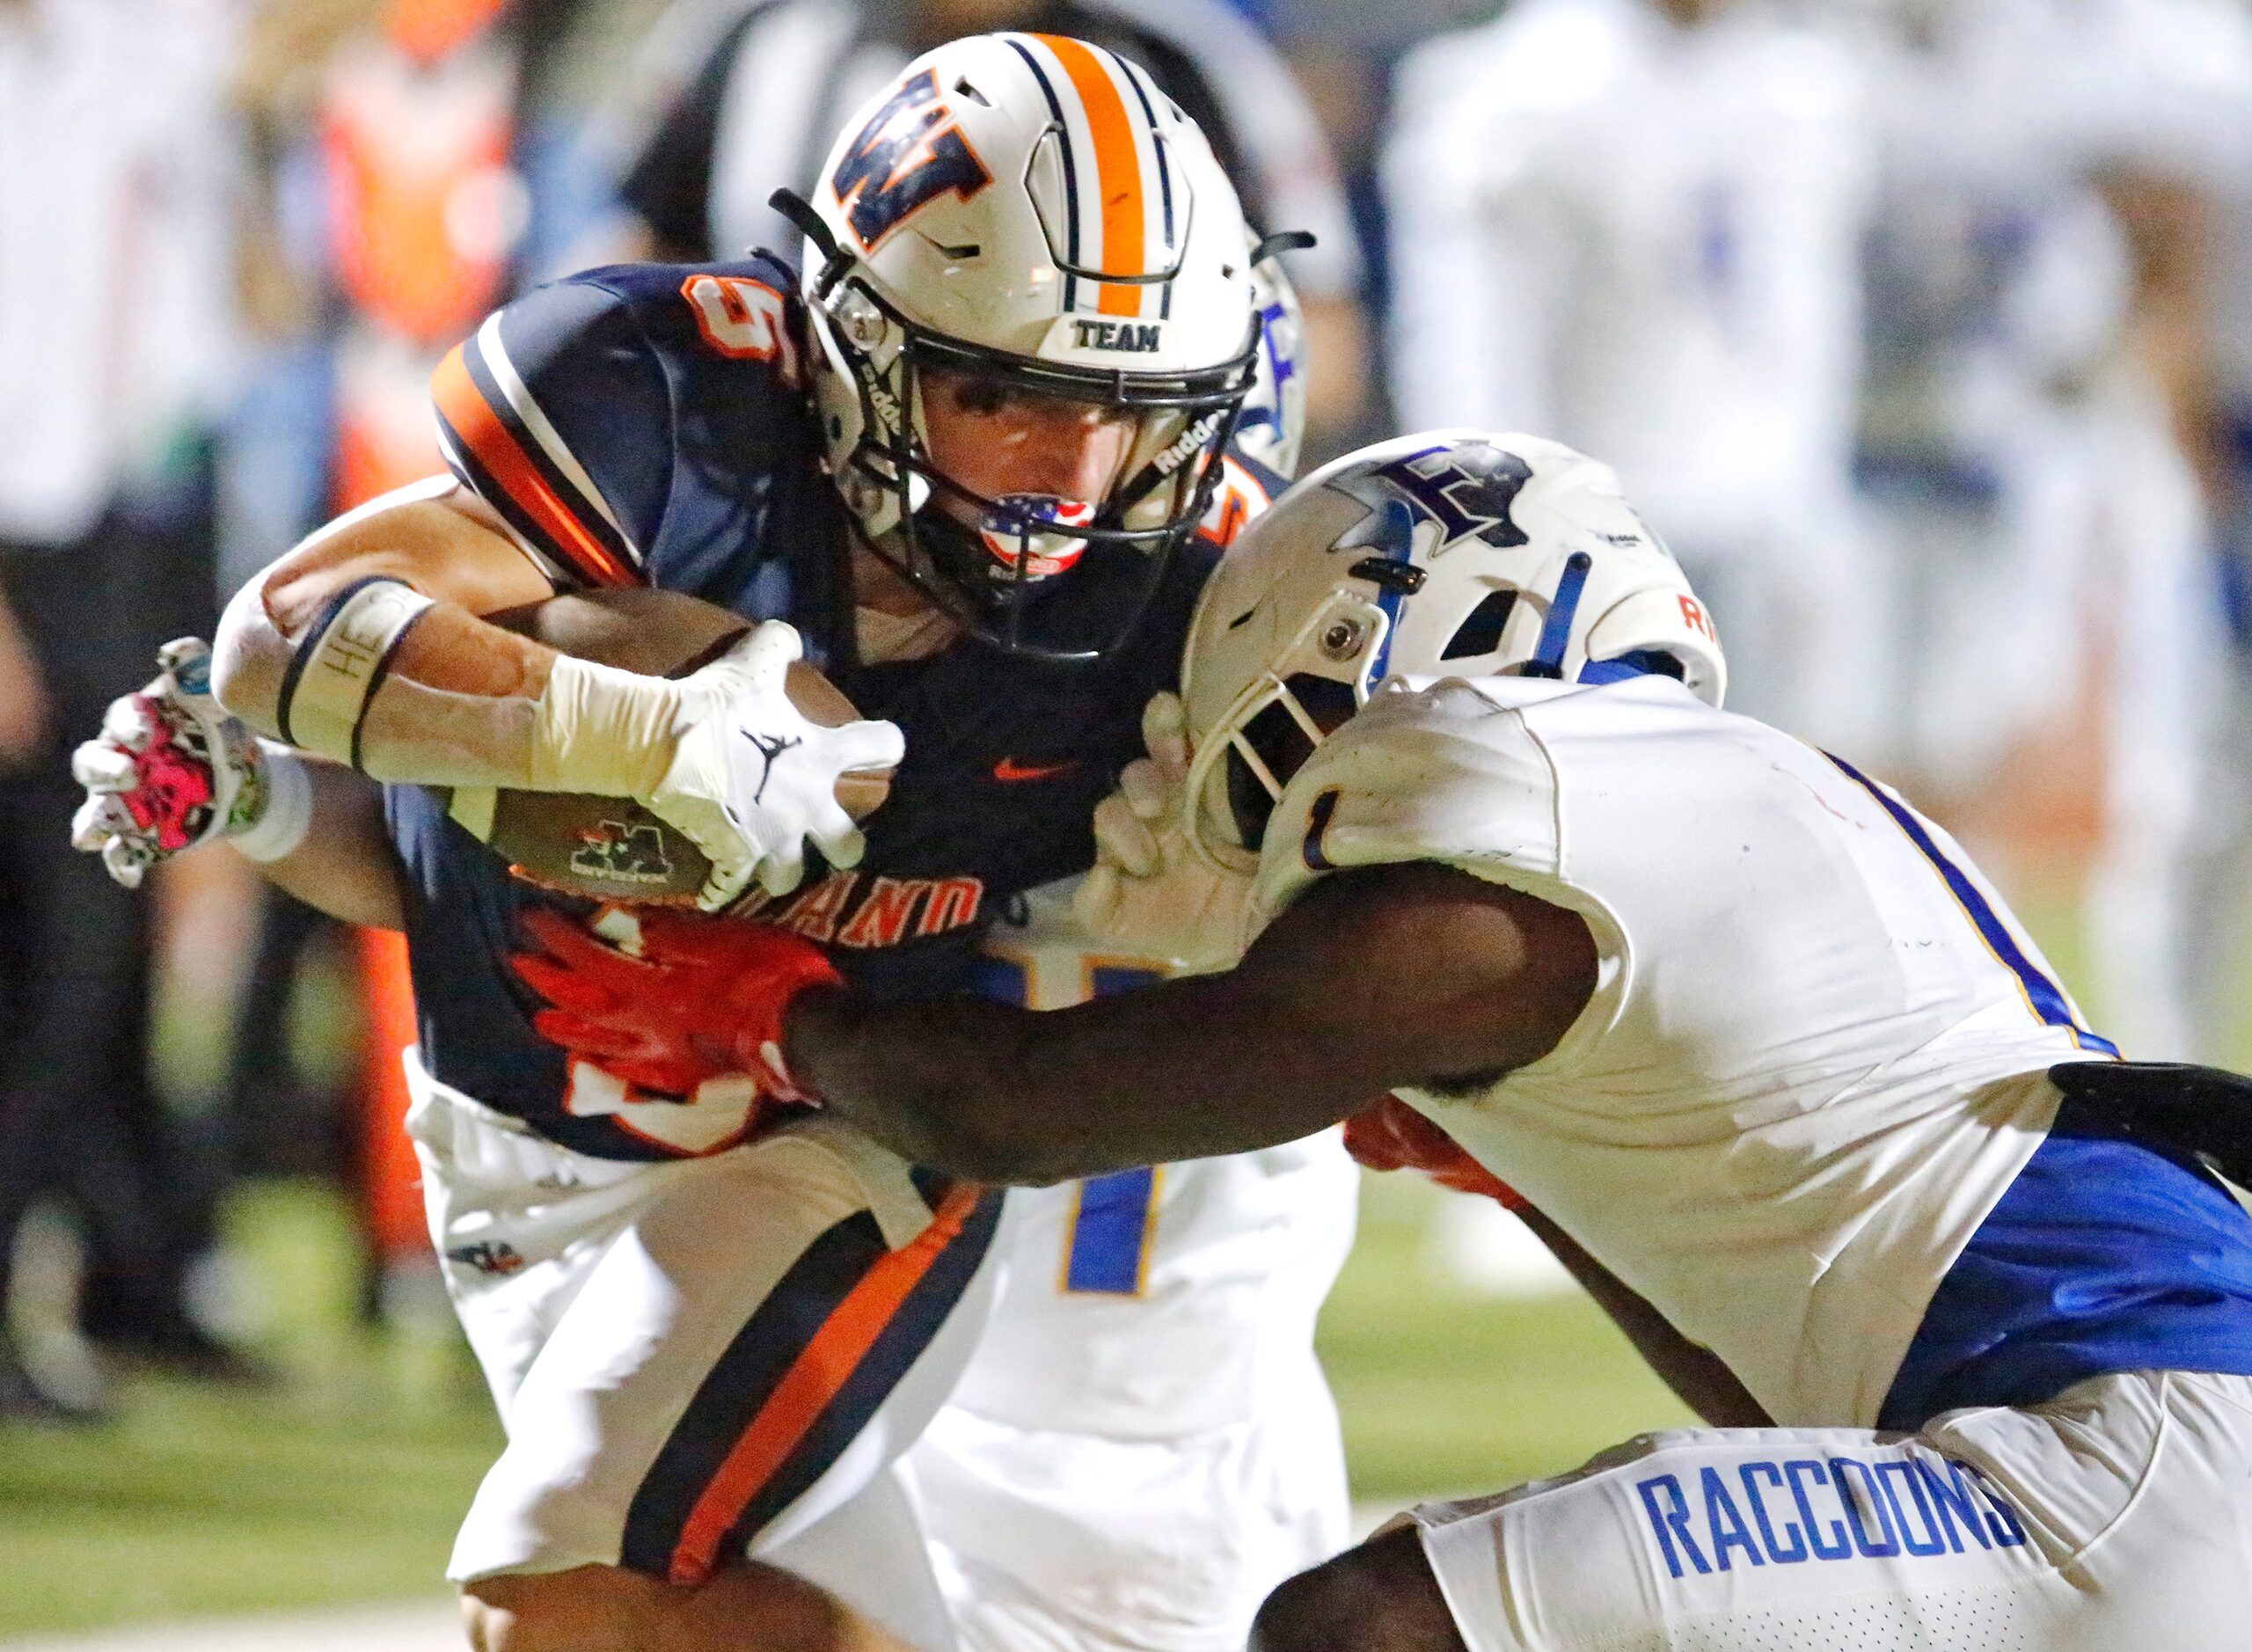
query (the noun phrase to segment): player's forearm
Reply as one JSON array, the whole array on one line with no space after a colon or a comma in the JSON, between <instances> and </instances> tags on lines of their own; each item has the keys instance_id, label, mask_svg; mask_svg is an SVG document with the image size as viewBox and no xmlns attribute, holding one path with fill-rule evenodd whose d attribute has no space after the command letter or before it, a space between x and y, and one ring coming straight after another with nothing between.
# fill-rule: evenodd
<instances>
[{"instance_id":1,"label":"player's forearm","mask_svg":"<svg viewBox=\"0 0 2252 1652\"><path fill-rule=\"evenodd\" d=\"M1039 1012L972 998L874 1006L841 991L808 991L793 1004L786 1025L786 1054L793 1076L827 1107L912 1161L984 1181L1037 1185L1141 1166L1256 1149L1305 1136L1352 1113L1370 1092L1283 1031L1290 1022L1232 976L1166 983L1062 1011Z\"/></svg>"},{"instance_id":2,"label":"player's forearm","mask_svg":"<svg viewBox=\"0 0 2252 1652\"><path fill-rule=\"evenodd\" d=\"M338 920L373 929L404 929L404 903L399 880L403 873L383 825L381 789L369 780L336 764L312 761L304 764L311 792L311 818L305 837L296 849L274 860L252 863L277 888Z\"/></svg>"},{"instance_id":3,"label":"player's forearm","mask_svg":"<svg viewBox=\"0 0 2252 1652\"><path fill-rule=\"evenodd\" d=\"M404 492L322 530L237 595L220 624L213 678L222 704L256 729L381 778L425 784L641 795L664 774L680 692L667 681L572 660L479 617L549 596L547 579L465 493L431 487Z\"/></svg>"},{"instance_id":4,"label":"player's forearm","mask_svg":"<svg viewBox=\"0 0 2252 1652\"><path fill-rule=\"evenodd\" d=\"M1047 1013L971 1000L869 1006L840 991L805 992L790 1005L784 1027L787 1064L809 1092L910 1159L987 1181L1039 1182L1268 1146L1303 1137L1358 1111L1371 1095L1510 1069L1546 1054L1587 1000L1594 976L1593 945L1579 918L1447 867L1405 864L1342 873L1304 895L1269 927L1233 971L1171 981Z\"/></svg>"},{"instance_id":5,"label":"player's forearm","mask_svg":"<svg viewBox=\"0 0 2252 1652\"><path fill-rule=\"evenodd\" d=\"M214 683L223 705L262 733L347 761L380 778L456 785L523 785L530 767L534 709L553 669L553 651L485 622L478 615L547 596L547 581L512 543L459 504L459 492L436 481L388 497L318 531L236 596L223 618L215 648ZM375 676L371 686L354 680L355 671Z\"/></svg>"}]
</instances>

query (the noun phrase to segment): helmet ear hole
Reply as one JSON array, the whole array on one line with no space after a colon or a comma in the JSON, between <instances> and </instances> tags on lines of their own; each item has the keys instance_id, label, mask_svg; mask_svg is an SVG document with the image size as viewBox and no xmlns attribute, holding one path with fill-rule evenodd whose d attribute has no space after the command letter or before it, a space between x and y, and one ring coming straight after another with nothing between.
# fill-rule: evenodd
<instances>
[{"instance_id":1,"label":"helmet ear hole","mask_svg":"<svg viewBox=\"0 0 2252 1652\"><path fill-rule=\"evenodd\" d=\"M1514 610L1518 593L1512 589L1495 589L1484 597L1459 626L1439 656L1443 660L1488 655L1498 651L1501 637Z\"/></svg>"}]
</instances>

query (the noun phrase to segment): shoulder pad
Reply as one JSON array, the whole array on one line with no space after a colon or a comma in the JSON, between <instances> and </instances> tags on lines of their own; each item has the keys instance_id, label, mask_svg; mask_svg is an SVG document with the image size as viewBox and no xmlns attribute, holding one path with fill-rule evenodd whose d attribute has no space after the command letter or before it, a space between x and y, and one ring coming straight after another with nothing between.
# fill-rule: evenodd
<instances>
[{"instance_id":1,"label":"shoulder pad","mask_svg":"<svg viewBox=\"0 0 2252 1652\"><path fill-rule=\"evenodd\" d=\"M1562 877L1562 856L1556 777L1546 755L1516 707L1496 703L1459 679L1445 679L1419 692L1386 691L1321 744L1291 781L1270 818L1257 877L1256 906L1270 917L1323 874L1349 866L1423 860L1444 862L1541 894Z\"/></svg>"}]
</instances>

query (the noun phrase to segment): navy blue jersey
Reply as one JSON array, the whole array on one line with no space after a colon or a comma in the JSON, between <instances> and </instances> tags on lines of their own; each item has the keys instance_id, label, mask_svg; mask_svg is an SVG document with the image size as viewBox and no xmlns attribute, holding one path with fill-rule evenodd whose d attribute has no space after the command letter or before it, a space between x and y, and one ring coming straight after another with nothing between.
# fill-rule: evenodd
<instances>
[{"instance_id":1,"label":"navy blue jersey","mask_svg":"<svg viewBox=\"0 0 2252 1652\"><path fill-rule=\"evenodd\" d=\"M507 519L561 586L652 584L720 603L750 618L788 618L805 634L808 651L863 712L899 724L907 747L886 804L866 825L867 852L852 872L813 866L799 891L751 910L824 946L857 988L886 998L966 989L978 936L1008 897L1092 864L1091 809L1140 749L1139 717L1149 695L1174 684L1191 609L1217 550L1202 537L1179 560L1129 645L1105 662L1069 664L1017 658L965 638L930 662L866 667L839 640L850 610L840 588L851 528L827 475L805 378L806 336L789 270L764 256L725 265L625 267L589 272L528 294L494 316L441 367L433 386L442 442L456 473ZM537 1038L529 1022L539 1004L506 969L525 903L574 903L523 884L420 786L386 787L386 818L409 877L407 929L424 1061L434 1076L576 1150L612 1157L653 1158L720 1144L698 1129L650 1128L677 1103L631 1093ZM1264 502L1274 479L1232 459L1229 487L1209 522L1221 538Z\"/></svg>"}]
</instances>

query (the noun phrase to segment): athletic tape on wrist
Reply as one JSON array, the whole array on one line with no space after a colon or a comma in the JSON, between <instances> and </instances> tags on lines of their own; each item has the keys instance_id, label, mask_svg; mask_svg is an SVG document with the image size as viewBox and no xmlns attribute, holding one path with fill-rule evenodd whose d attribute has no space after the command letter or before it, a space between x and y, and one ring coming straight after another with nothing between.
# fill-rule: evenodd
<instances>
[{"instance_id":1,"label":"athletic tape on wrist","mask_svg":"<svg viewBox=\"0 0 2252 1652\"><path fill-rule=\"evenodd\" d=\"M580 792L600 795L644 797L662 779L671 762L683 703L679 683L567 656L558 656L535 711L530 764L530 790Z\"/></svg>"},{"instance_id":2,"label":"athletic tape on wrist","mask_svg":"<svg viewBox=\"0 0 2252 1652\"><path fill-rule=\"evenodd\" d=\"M228 839L248 859L263 863L281 859L300 846L308 834L313 812L310 768L294 749L262 738L257 742L266 793L264 806L252 824Z\"/></svg>"},{"instance_id":3,"label":"athletic tape on wrist","mask_svg":"<svg viewBox=\"0 0 2252 1652\"><path fill-rule=\"evenodd\" d=\"M347 585L331 599L296 651L282 684L276 717L283 737L295 746L361 769L360 735L369 705L388 672L397 649L417 620L434 605L432 600L394 578L370 576Z\"/></svg>"}]
</instances>

